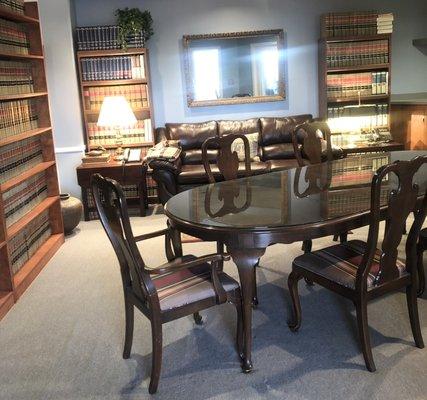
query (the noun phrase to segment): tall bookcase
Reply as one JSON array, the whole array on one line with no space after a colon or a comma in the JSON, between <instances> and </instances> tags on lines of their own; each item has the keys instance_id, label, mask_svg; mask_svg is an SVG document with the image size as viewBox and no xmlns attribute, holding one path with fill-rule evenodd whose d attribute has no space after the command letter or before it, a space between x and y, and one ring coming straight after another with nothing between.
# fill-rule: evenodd
<instances>
[{"instance_id":1,"label":"tall bookcase","mask_svg":"<svg viewBox=\"0 0 427 400\"><path fill-rule=\"evenodd\" d=\"M148 48L130 48L123 50L114 48L105 50L83 50L77 51L77 57L79 73L80 90L85 128L85 140L88 151L101 145L113 154L118 146L115 140L115 132L104 128L97 127L97 121L104 96L124 95L128 101L138 121L136 126L121 130L122 136L122 148L141 148L141 157L144 157L148 149L153 146L153 131L154 123L152 106ZM150 203L157 203L157 189L151 175L151 171L147 171L147 179L148 199ZM133 193L131 197L138 192L138 186L126 188L126 193ZM88 199L88 204L93 200Z\"/></svg>"},{"instance_id":2,"label":"tall bookcase","mask_svg":"<svg viewBox=\"0 0 427 400\"><path fill-rule=\"evenodd\" d=\"M369 138L373 132L389 136L390 129L391 33L375 33L381 30L379 25L377 29L377 16L373 11L364 13L352 13L330 14L322 16L321 23L321 39L319 39L319 58L318 62L319 72L319 116L328 120L333 135L332 139L334 143L343 147L349 146L351 141L356 136L349 133L355 126L360 132L359 142L363 141L363 137Z\"/></svg>"},{"instance_id":3,"label":"tall bookcase","mask_svg":"<svg viewBox=\"0 0 427 400\"><path fill-rule=\"evenodd\" d=\"M4 316L35 278L44 266L64 241L63 226L59 197L59 192L45 72L43 49L36 2L26 2L22 13L0 6L0 25L7 26L8 34L0 33L0 84L0 205L0 319Z\"/></svg>"}]
</instances>

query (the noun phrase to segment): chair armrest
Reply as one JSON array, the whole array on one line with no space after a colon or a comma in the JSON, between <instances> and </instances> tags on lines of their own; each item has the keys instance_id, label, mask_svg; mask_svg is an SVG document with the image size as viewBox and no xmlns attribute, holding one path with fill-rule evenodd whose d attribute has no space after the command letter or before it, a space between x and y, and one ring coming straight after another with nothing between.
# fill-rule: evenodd
<instances>
[{"instance_id":1,"label":"chair armrest","mask_svg":"<svg viewBox=\"0 0 427 400\"><path fill-rule=\"evenodd\" d=\"M145 240L150 239L156 237L165 235L169 233L169 228L166 228L159 231L150 232L146 234L139 235L134 237L134 239L136 242Z\"/></svg>"},{"instance_id":2,"label":"chair armrest","mask_svg":"<svg viewBox=\"0 0 427 400\"><path fill-rule=\"evenodd\" d=\"M186 257L179 257L156 268L148 268L150 274L163 274L169 272L173 272L181 270L190 268L204 263L224 261L230 260L230 256L225 254L214 253L209 255L193 258L189 260L185 260Z\"/></svg>"}]
</instances>

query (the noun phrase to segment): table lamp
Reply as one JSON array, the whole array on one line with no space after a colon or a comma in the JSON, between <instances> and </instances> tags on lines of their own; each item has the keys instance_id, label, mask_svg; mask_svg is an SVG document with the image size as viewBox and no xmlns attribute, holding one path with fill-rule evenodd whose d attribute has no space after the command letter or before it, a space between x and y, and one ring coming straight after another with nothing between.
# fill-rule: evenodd
<instances>
[{"instance_id":1,"label":"table lamp","mask_svg":"<svg viewBox=\"0 0 427 400\"><path fill-rule=\"evenodd\" d=\"M98 126L103 127L108 127L116 130L116 139L115 141L118 146L115 153L118 159L123 154L123 150L121 146L123 143L120 129L131 126L137 123L137 120L127 100L122 96L106 96L103 100L97 123Z\"/></svg>"}]
</instances>

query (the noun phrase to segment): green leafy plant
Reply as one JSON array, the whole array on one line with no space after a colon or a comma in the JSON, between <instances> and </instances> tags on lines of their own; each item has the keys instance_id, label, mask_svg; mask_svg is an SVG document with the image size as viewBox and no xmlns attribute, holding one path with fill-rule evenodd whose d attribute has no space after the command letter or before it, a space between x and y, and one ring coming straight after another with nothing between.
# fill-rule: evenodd
<instances>
[{"instance_id":1,"label":"green leafy plant","mask_svg":"<svg viewBox=\"0 0 427 400\"><path fill-rule=\"evenodd\" d=\"M137 8L127 8L116 10L115 14L117 18L117 24L119 28L119 41L121 46L126 49L128 45L128 40L133 36L141 35L144 43L152 36L154 32L152 27L153 21L149 11L142 11Z\"/></svg>"}]
</instances>

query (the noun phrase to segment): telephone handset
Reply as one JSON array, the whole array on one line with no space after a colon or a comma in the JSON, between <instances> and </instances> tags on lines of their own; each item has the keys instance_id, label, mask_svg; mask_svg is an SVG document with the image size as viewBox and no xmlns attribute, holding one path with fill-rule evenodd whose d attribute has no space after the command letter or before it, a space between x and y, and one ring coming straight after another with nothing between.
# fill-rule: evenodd
<instances>
[{"instance_id":1,"label":"telephone handset","mask_svg":"<svg viewBox=\"0 0 427 400\"><path fill-rule=\"evenodd\" d=\"M124 148L123 161L124 163L133 162L139 162L141 159L141 148L136 148L130 149L132 148L126 148L125 150Z\"/></svg>"}]
</instances>

